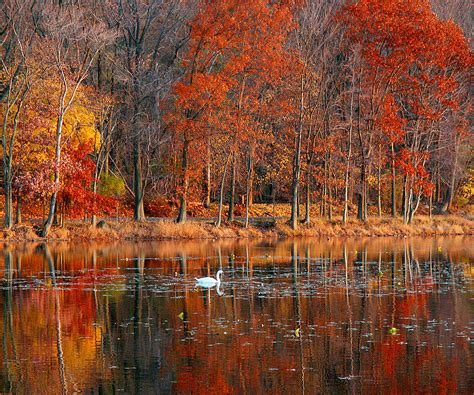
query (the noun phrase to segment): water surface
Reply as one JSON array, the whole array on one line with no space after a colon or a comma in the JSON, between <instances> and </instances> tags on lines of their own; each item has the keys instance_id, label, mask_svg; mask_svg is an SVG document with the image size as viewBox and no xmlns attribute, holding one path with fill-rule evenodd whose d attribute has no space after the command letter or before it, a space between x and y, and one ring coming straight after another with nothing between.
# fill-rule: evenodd
<instances>
[{"instance_id":1,"label":"water surface","mask_svg":"<svg viewBox=\"0 0 474 395\"><path fill-rule=\"evenodd\" d=\"M474 237L429 239L399 239L212 242L208 241L99 244L27 244L5 245L0 255L0 327L2 358L0 369L0 393L7 393L201 393L266 393L471 393L474 383L472 368L474 337L472 262ZM214 274L220 268L226 272L219 290L195 289L195 278Z\"/></svg>"}]
</instances>

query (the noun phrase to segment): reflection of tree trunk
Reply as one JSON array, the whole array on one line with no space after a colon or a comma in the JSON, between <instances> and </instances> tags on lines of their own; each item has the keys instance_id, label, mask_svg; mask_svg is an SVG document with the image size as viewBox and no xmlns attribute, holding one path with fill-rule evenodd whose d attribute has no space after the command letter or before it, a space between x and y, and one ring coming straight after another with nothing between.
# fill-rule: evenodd
<instances>
[{"instance_id":1,"label":"reflection of tree trunk","mask_svg":"<svg viewBox=\"0 0 474 395\"><path fill-rule=\"evenodd\" d=\"M55 306L56 328L56 336L57 352L57 356L59 364L59 368L61 384L62 388L62 393L67 393L67 389L66 370L62 345L62 331L60 315L61 309L60 301L58 292L60 290L55 290Z\"/></svg>"},{"instance_id":2,"label":"reflection of tree trunk","mask_svg":"<svg viewBox=\"0 0 474 395\"><path fill-rule=\"evenodd\" d=\"M302 339L303 334L302 331L302 316L300 296L299 292L298 283L298 250L297 246L294 241L291 246L292 272L293 276L294 308L296 320L295 331L295 336L297 336L299 345L300 359L301 379L302 391L303 395L305 392L305 374L304 353L304 349Z\"/></svg>"},{"instance_id":3,"label":"reflection of tree trunk","mask_svg":"<svg viewBox=\"0 0 474 395\"><path fill-rule=\"evenodd\" d=\"M54 261L47 244L43 244L42 246L44 253L51 275L53 285L55 301L55 309L56 331L56 340L57 356L59 367L60 380L62 388L62 393L68 393L66 374L66 368L64 358L64 354L62 344L62 325L60 315L61 312L60 295L59 296L60 291L57 287L55 269L55 265Z\"/></svg>"},{"instance_id":4,"label":"reflection of tree trunk","mask_svg":"<svg viewBox=\"0 0 474 395\"><path fill-rule=\"evenodd\" d=\"M222 259L222 253L220 245L218 247L218 270L223 270Z\"/></svg>"},{"instance_id":5,"label":"reflection of tree trunk","mask_svg":"<svg viewBox=\"0 0 474 395\"><path fill-rule=\"evenodd\" d=\"M13 332L11 330L11 289L3 289L3 321L4 325L3 334L3 356L4 360L3 364L5 368L6 372L6 381L3 388L7 389L7 392L14 393L13 388L13 381L11 377L10 366L10 360L8 348L8 335L10 332L13 337Z\"/></svg>"},{"instance_id":6,"label":"reflection of tree trunk","mask_svg":"<svg viewBox=\"0 0 474 395\"><path fill-rule=\"evenodd\" d=\"M180 274L186 276L187 272L187 258L185 253L183 252L181 252L179 258L180 270Z\"/></svg>"},{"instance_id":7,"label":"reflection of tree trunk","mask_svg":"<svg viewBox=\"0 0 474 395\"><path fill-rule=\"evenodd\" d=\"M142 325L139 324L142 322L142 295L143 289L142 285L144 265L145 259L143 255L136 258L136 271L137 269L134 291L134 311L133 322L134 326L133 333L133 352L135 369L134 370L134 375L135 393L140 393L141 373L141 366L140 359L141 355L140 348L141 331Z\"/></svg>"},{"instance_id":8,"label":"reflection of tree trunk","mask_svg":"<svg viewBox=\"0 0 474 395\"><path fill-rule=\"evenodd\" d=\"M349 377L353 378L354 374L354 367L353 344L353 333L352 310L350 301L349 286L348 271L349 273L348 262L348 255L345 243L343 247L343 252L345 268L345 280L346 300L347 314L349 323L348 332L349 336L350 358L350 373Z\"/></svg>"},{"instance_id":9,"label":"reflection of tree trunk","mask_svg":"<svg viewBox=\"0 0 474 395\"><path fill-rule=\"evenodd\" d=\"M8 337L10 333L12 344L13 352L15 360L17 359L16 354L16 346L14 337L12 321L13 321L12 306L12 284L13 276L12 257L12 253L9 247L5 246L3 251L4 255L5 275L7 282L7 286L3 290L3 320L4 326L3 335L4 365L6 368L6 379L5 388L8 388L8 392L13 393L13 381L11 377L10 366L10 359L8 350Z\"/></svg>"}]
</instances>

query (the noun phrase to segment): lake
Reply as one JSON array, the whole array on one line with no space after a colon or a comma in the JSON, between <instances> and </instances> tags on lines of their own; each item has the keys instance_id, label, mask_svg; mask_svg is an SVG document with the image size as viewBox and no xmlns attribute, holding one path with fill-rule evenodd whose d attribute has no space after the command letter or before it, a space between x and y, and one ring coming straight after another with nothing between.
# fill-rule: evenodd
<instances>
[{"instance_id":1,"label":"lake","mask_svg":"<svg viewBox=\"0 0 474 395\"><path fill-rule=\"evenodd\" d=\"M415 239L376 238L353 240L289 240L125 242L110 244L6 244L1 252L0 330L1 338L0 393L87 393L269 394L362 393L471 393L474 386L473 367L474 326L473 309L473 277L474 237ZM195 277L214 276L219 268L225 272L219 289L200 289L195 287Z\"/></svg>"}]
</instances>

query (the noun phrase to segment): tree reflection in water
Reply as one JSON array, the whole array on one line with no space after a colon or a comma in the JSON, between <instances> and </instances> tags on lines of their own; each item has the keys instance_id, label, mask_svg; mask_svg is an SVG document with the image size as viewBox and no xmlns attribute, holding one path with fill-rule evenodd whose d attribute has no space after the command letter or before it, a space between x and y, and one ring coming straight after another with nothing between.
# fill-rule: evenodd
<instances>
[{"instance_id":1,"label":"tree reflection in water","mask_svg":"<svg viewBox=\"0 0 474 395\"><path fill-rule=\"evenodd\" d=\"M0 297L3 309L1 326L3 363L0 368L0 392L25 393L124 392L129 393L277 393L291 391L301 393L332 393L427 392L468 393L473 384L470 332L474 329L470 320L472 238L445 238L441 239L308 240L278 241L122 243L118 245L26 244L4 246ZM226 272L221 296L214 290L195 290L193 279L215 273L220 268Z\"/></svg>"}]
</instances>

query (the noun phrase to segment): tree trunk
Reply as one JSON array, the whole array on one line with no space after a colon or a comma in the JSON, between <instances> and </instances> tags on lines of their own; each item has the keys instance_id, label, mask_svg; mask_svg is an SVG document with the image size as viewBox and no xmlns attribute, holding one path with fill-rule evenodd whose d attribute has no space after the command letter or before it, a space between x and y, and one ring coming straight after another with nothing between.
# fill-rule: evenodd
<instances>
[{"instance_id":1,"label":"tree trunk","mask_svg":"<svg viewBox=\"0 0 474 395\"><path fill-rule=\"evenodd\" d=\"M301 191L299 187L297 195L297 218L299 219L301 215L300 212L300 210L301 206L300 208L301 198Z\"/></svg>"},{"instance_id":2,"label":"tree trunk","mask_svg":"<svg viewBox=\"0 0 474 395\"><path fill-rule=\"evenodd\" d=\"M211 146L210 141L208 138L207 145L207 155L206 172L205 189L206 187L205 193L206 193L204 205L205 209L210 207L211 199Z\"/></svg>"},{"instance_id":3,"label":"tree trunk","mask_svg":"<svg viewBox=\"0 0 474 395\"><path fill-rule=\"evenodd\" d=\"M186 221L187 199L187 192L189 180L188 179L188 173L187 169L188 165L188 156L189 142L185 139L182 152L182 180L180 202L179 213L176 222L179 223L183 223Z\"/></svg>"},{"instance_id":4,"label":"tree trunk","mask_svg":"<svg viewBox=\"0 0 474 395\"><path fill-rule=\"evenodd\" d=\"M51 196L48 216L44 225L41 235L43 237L47 237L53 222L56 209L57 197L58 189L60 181L60 172L61 152L61 148L62 130L64 114L62 111L58 117L56 131L55 163L54 178L54 183L55 187L54 191ZM65 98L65 92L64 95Z\"/></svg>"},{"instance_id":5,"label":"tree trunk","mask_svg":"<svg viewBox=\"0 0 474 395\"><path fill-rule=\"evenodd\" d=\"M12 207L13 203L12 198L12 190L11 183L9 180L8 171L4 169L4 179L5 177L4 184L5 205L4 222L4 229L7 230L11 229L12 225Z\"/></svg>"},{"instance_id":6,"label":"tree trunk","mask_svg":"<svg viewBox=\"0 0 474 395\"><path fill-rule=\"evenodd\" d=\"M352 151L352 143L353 121L354 98L355 88L355 68L353 68L352 73L352 84L350 106L349 129L349 134L348 147L346 159L346 167L344 185L344 198L343 221L344 225L347 221L348 213L348 196L350 168L351 159Z\"/></svg>"},{"instance_id":7,"label":"tree trunk","mask_svg":"<svg viewBox=\"0 0 474 395\"><path fill-rule=\"evenodd\" d=\"M247 180L246 199L246 204L245 223L245 227L247 228L249 224L249 211L251 203L252 197L252 191L253 169L253 147L251 147L249 151L248 166L248 176Z\"/></svg>"},{"instance_id":8,"label":"tree trunk","mask_svg":"<svg viewBox=\"0 0 474 395\"><path fill-rule=\"evenodd\" d=\"M235 150L232 154L231 175L230 183L229 198L228 216L227 218L230 222L234 221L235 196L236 171L236 155Z\"/></svg>"},{"instance_id":9,"label":"tree trunk","mask_svg":"<svg viewBox=\"0 0 474 395\"><path fill-rule=\"evenodd\" d=\"M348 199L349 179L349 162L348 160L347 164L345 176L344 187L344 200L343 219L343 223L345 224L347 223L348 213Z\"/></svg>"},{"instance_id":10,"label":"tree trunk","mask_svg":"<svg viewBox=\"0 0 474 395\"><path fill-rule=\"evenodd\" d=\"M141 162L141 152L140 143L138 137L134 142L133 154L134 168L134 221L142 221L144 218L143 195L143 186Z\"/></svg>"},{"instance_id":11,"label":"tree trunk","mask_svg":"<svg viewBox=\"0 0 474 395\"><path fill-rule=\"evenodd\" d=\"M303 129L304 95L304 77L302 74L301 78L300 93L300 99L299 118L298 127L295 144L295 149L293 161L292 181L291 190L291 214L290 223L293 230L297 229L298 221L298 194L300 178L301 166L301 155L302 135Z\"/></svg>"},{"instance_id":12,"label":"tree trunk","mask_svg":"<svg viewBox=\"0 0 474 395\"><path fill-rule=\"evenodd\" d=\"M218 214L218 218L216 223L216 227L220 227L222 221L223 201L224 189L225 183L225 179L227 171L230 156L229 156L227 161L226 162L221 182L220 188L219 203Z\"/></svg>"},{"instance_id":13,"label":"tree trunk","mask_svg":"<svg viewBox=\"0 0 474 395\"><path fill-rule=\"evenodd\" d=\"M405 224L407 221L407 209L408 211L407 202L407 181L408 179L406 175L403 177L403 181L402 200L402 209L403 217Z\"/></svg>"},{"instance_id":14,"label":"tree trunk","mask_svg":"<svg viewBox=\"0 0 474 395\"><path fill-rule=\"evenodd\" d=\"M91 224L94 228L96 225L96 216L95 212L96 204L97 184L97 174L96 172L93 182L93 200L92 207ZM96 165L96 170L97 168L97 163Z\"/></svg>"},{"instance_id":15,"label":"tree trunk","mask_svg":"<svg viewBox=\"0 0 474 395\"><path fill-rule=\"evenodd\" d=\"M362 192L358 192L357 194L358 198L358 208L357 219L359 220L363 220L363 213L362 215L363 207L363 199Z\"/></svg>"},{"instance_id":16,"label":"tree trunk","mask_svg":"<svg viewBox=\"0 0 474 395\"><path fill-rule=\"evenodd\" d=\"M391 196L392 216L394 219L397 215L396 206L396 176L395 161L394 144L391 144L392 161L392 170L391 191Z\"/></svg>"},{"instance_id":17,"label":"tree trunk","mask_svg":"<svg viewBox=\"0 0 474 395\"><path fill-rule=\"evenodd\" d=\"M326 183L327 182L323 181L321 197L320 206L320 215L321 217L325 217L326 213L326 209L325 211L326 205Z\"/></svg>"},{"instance_id":18,"label":"tree trunk","mask_svg":"<svg viewBox=\"0 0 474 395\"><path fill-rule=\"evenodd\" d=\"M332 159L330 154L329 153L328 160L328 218L331 222L332 218L333 210L332 199L333 197L332 192L332 188L331 183L332 185L331 173L331 169L332 165L331 161Z\"/></svg>"},{"instance_id":19,"label":"tree trunk","mask_svg":"<svg viewBox=\"0 0 474 395\"><path fill-rule=\"evenodd\" d=\"M416 212L419 206L421 198L421 194L419 194L416 198L416 204L415 202L413 194L413 190L411 187L410 191L409 210L407 223L409 224L411 223Z\"/></svg>"},{"instance_id":20,"label":"tree trunk","mask_svg":"<svg viewBox=\"0 0 474 395\"><path fill-rule=\"evenodd\" d=\"M429 217L431 220L432 216L432 210L433 196L433 192L430 193L429 202Z\"/></svg>"},{"instance_id":21,"label":"tree trunk","mask_svg":"<svg viewBox=\"0 0 474 395\"><path fill-rule=\"evenodd\" d=\"M358 220L365 221L366 221L366 201L365 203L366 197L366 189L365 164L363 161L361 172L361 190L359 194L358 195L359 200L358 201L358 211L357 216Z\"/></svg>"},{"instance_id":22,"label":"tree trunk","mask_svg":"<svg viewBox=\"0 0 474 395\"><path fill-rule=\"evenodd\" d=\"M332 220L333 213L333 209L332 200L333 196L332 193L333 191L330 185L329 184L328 197L328 219L331 220Z\"/></svg>"},{"instance_id":23,"label":"tree trunk","mask_svg":"<svg viewBox=\"0 0 474 395\"><path fill-rule=\"evenodd\" d=\"M327 163L328 163L327 159L327 155L325 155L324 164L324 172L322 194L322 198L321 215L326 218L328 212L327 208L328 192L328 188L327 167Z\"/></svg>"},{"instance_id":24,"label":"tree trunk","mask_svg":"<svg viewBox=\"0 0 474 395\"><path fill-rule=\"evenodd\" d=\"M441 182L440 171L438 167L438 170L436 184L435 199L435 203L438 204L440 200L441 192Z\"/></svg>"},{"instance_id":25,"label":"tree trunk","mask_svg":"<svg viewBox=\"0 0 474 395\"><path fill-rule=\"evenodd\" d=\"M363 204L364 202L363 209L363 218L364 222L366 222L368 217L368 193L367 178L365 175L363 185Z\"/></svg>"},{"instance_id":26,"label":"tree trunk","mask_svg":"<svg viewBox=\"0 0 474 395\"><path fill-rule=\"evenodd\" d=\"M15 224L19 225L22 221L21 210L21 206L22 202L21 193L19 192L17 196L16 215Z\"/></svg>"},{"instance_id":27,"label":"tree trunk","mask_svg":"<svg viewBox=\"0 0 474 395\"><path fill-rule=\"evenodd\" d=\"M310 223L311 217L310 213L311 205L311 193L310 172L309 167L307 172L306 179L306 201L305 220L304 224L309 225Z\"/></svg>"},{"instance_id":28,"label":"tree trunk","mask_svg":"<svg viewBox=\"0 0 474 395\"><path fill-rule=\"evenodd\" d=\"M248 202L249 208L251 208L253 204L253 200L254 182L253 176L254 172L254 168L253 159L252 157L252 167L251 172L252 176L249 180L249 204Z\"/></svg>"},{"instance_id":29,"label":"tree trunk","mask_svg":"<svg viewBox=\"0 0 474 395\"><path fill-rule=\"evenodd\" d=\"M275 217L276 209L276 188L275 181L276 180L272 179L272 213L273 217Z\"/></svg>"},{"instance_id":30,"label":"tree trunk","mask_svg":"<svg viewBox=\"0 0 474 395\"><path fill-rule=\"evenodd\" d=\"M377 198L378 216L381 217L382 215L382 208L381 189L381 166L380 162L379 162L377 178Z\"/></svg>"},{"instance_id":31,"label":"tree trunk","mask_svg":"<svg viewBox=\"0 0 474 395\"><path fill-rule=\"evenodd\" d=\"M457 139L455 136L455 143L454 141L455 147L453 169L452 169L450 182L448 188L446 195L446 198L442 208L443 213L444 212L449 212L449 211L451 207L455 192L456 182L456 174L458 158L458 146Z\"/></svg>"}]
</instances>

